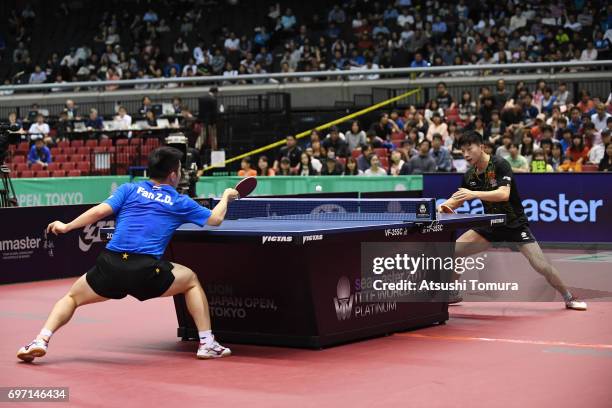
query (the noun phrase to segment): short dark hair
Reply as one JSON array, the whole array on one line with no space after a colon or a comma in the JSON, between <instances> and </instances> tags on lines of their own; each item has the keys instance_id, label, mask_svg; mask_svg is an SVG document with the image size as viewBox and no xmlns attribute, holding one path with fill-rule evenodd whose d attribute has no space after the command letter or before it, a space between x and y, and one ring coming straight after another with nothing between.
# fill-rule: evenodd
<instances>
[{"instance_id":1,"label":"short dark hair","mask_svg":"<svg viewBox=\"0 0 612 408\"><path fill-rule=\"evenodd\" d=\"M432 137L432 140L436 140L437 139L441 141L443 140L443 138L441 134L439 133L434 133Z\"/></svg>"},{"instance_id":2,"label":"short dark hair","mask_svg":"<svg viewBox=\"0 0 612 408\"><path fill-rule=\"evenodd\" d=\"M480 145L484 142L483 141L482 135L476 132L471 131L467 131L460 139L460 145L461 147L472 144L476 144Z\"/></svg>"},{"instance_id":3,"label":"short dark hair","mask_svg":"<svg viewBox=\"0 0 612 408\"><path fill-rule=\"evenodd\" d=\"M174 171L178 170L181 161L183 157L183 153L179 150L175 148L167 146L163 146L154 150L149 154L148 161L148 172L150 178L155 179L163 180Z\"/></svg>"}]
</instances>

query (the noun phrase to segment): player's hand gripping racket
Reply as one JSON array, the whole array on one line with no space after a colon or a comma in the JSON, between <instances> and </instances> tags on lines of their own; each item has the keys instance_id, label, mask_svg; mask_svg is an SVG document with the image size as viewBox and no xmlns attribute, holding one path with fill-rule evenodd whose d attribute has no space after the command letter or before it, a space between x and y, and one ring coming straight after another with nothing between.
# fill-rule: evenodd
<instances>
[{"instance_id":1,"label":"player's hand gripping racket","mask_svg":"<svg viewBox=\"0 0 612 408\"><path fill-rule=\"evenodd\" d=\"M244 198L253 192L257 185L257 181L256 177L250 176L252 177L247 177L243 179L236 184L235 189L239 194L237 198Z\"/></svg>"}]
</instances>

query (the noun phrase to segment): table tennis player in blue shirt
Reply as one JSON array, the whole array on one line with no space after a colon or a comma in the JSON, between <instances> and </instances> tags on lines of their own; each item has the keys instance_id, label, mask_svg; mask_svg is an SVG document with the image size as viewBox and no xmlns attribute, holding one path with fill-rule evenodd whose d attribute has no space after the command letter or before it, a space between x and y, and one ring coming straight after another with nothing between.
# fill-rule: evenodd
<instances>
[{"instance_id":1,"label":"table tennis player in blue shirt","mask_svg":"<svg viewBox=\"0 0 612 408\"><path fill-rule=\"evenodd\" d=\"M212 332L207 298L195 273L187 267L160 259L174 231L181 225L187 223L216 226L221 224L226 214L228 203L239 197L236 189L226 189L220 201L212 211L201 206L187 196L179 194L175 189L181 177L181 151L170 147L161 147L150 153L148 167L150 180L121 185L106 201L90 209L68 224L58 221L50 223L46 230L57 235L78 229L114 214L116 218L116 227L112 239L98 257L95 265L75 282L67 294L56 303L40 333L33 341L19 350L17 357L28 362L46 354L51 335L69 321L77 307L88 304L123 298L130 295L142 301L153 298L184 294L188 309L199 331L200 341L197 353L197 358L206 359L229 356L232 352L215 341Z\"/></svg>"}]
</instances>

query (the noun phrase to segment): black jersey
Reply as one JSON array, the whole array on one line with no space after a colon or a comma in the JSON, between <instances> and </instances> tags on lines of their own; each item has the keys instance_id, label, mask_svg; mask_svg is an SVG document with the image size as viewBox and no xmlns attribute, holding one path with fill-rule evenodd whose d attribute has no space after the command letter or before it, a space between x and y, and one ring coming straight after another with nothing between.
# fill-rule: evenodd
<instances>
[{"instance_id":1,"label":"black jersey","mask_svg":"<svg viewBox=\"0 0 612 408\"><path fill-rule=\"evenodd\" d=\"M479 173L475 167L469 168L466 172L462 183L462 187L473 191L491 191L503 186L510 186L510 195L508 201L500 202L489 202L482 200L485 214L506 214L506 226L512 228L516 228L528 225L528 223L521 200L518 193L511 167L507 160L492 154L484 172Z\"/></svg>"}]
</instances>

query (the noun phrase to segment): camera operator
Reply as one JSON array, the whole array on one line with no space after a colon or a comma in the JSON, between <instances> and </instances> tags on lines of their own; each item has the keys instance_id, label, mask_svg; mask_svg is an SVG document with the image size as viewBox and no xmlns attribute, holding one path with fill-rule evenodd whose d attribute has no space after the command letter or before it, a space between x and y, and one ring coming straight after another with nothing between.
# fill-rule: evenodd
<instances>
[{"instance_id":1,"label":"camera operator","mask_svg":"<svg viewBox=\"0 0 612 408\"><path fill-rule=\"evenodd\" d=\"M201 156L198 150L192 147L187 147L186 159L185 160L186 174L188 178L189 187L188 191L189 197L196 197L196 184L203 172L203 165L202 161Z\"/></svg>"}]
</instances>

